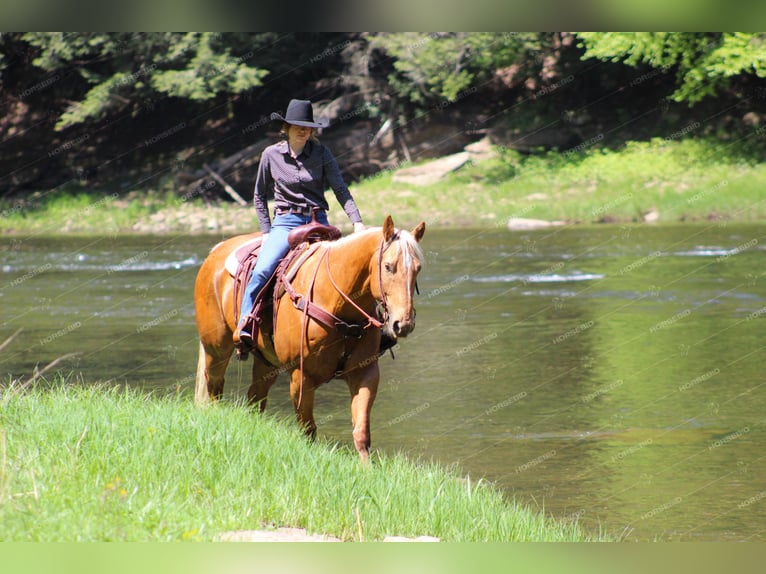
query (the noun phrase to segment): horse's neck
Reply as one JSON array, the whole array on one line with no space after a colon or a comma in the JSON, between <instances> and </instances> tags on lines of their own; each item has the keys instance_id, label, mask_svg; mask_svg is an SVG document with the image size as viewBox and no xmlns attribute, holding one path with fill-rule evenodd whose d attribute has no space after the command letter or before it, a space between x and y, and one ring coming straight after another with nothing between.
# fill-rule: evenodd
<instances>
[{"instance_id":1,"label":"horse's neck","mask_svg":"<svg viewBox=\"0 0 766 574\"><path fill-rule=\"evenodd\" d=\"M377 291L377 254L380 246L381 234L372 229L349 236L330 244L328 258L330 271L333 281L338 288L355 299L363 300L367 295L371 301L376 296L372 294Z\"/></svg>"}]
</instances>

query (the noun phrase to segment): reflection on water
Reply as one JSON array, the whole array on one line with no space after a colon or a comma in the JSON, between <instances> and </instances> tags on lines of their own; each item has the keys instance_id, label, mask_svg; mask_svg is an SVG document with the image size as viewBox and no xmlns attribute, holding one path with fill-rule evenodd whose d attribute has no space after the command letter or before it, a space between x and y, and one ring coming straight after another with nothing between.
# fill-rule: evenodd
<instances>
[{"instance_id":1,"label":"reflection on water","mask_svg":"<svg viewBox=\"0 0 766 574\"><path fill-rule=\"evenodd\" d=\"M505 231L428 231L423 243L428 263L421 275L417 329L394 353L381 359L382 383L373 413L373 443L377 448L436 459L497 482L512 495L557 516L576 517L587 527L599 527L640 540L766 540L764 393L766 386L761 367L766 336L766 280L763 276L764 228L759 226L685 226L671 227L596 227L513 233ZM192 389L197 347L191 292L197 268L215 241L209 238L159 237L149 238L3 239L0 245L0 340L22 327L26 330L2 353L2 371L19 378L69 352L81 353L65 367L90 381L105 380L155 387ZM320 436L351 444L347 389L343 382L334 381L316 393ZM233 360L228 373L227 398L241 397L250 368ZM273 388L270 409L283 414L291 411L284 382Z\"/></svg>"}]
</instances>

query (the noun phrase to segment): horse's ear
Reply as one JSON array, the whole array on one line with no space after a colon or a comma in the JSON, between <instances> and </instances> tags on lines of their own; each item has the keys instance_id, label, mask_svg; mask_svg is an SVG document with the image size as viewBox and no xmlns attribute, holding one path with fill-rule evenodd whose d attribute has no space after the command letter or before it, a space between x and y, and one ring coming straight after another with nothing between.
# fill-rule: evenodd
<instances>
[{"instance_id":1,"label":"horse's ear","mask_svg":"<svg viewBox=\"0 0 766 574\"><path fill-rule=\"evenodd\" d=\"M412 234L416 240L416 241L420 242L425 233L426 225L425 221L422 221L413 229Z\"/></svg>"},{"instance_id":2,"label":"horse's ear","mask_svg":"<svg viewBox=\"0 0 766 574\"><path fill-rule=\"evenodd\" d=\"M395 230L394 223L392 218L389 214L384 221L383 228L383 237L386 242L390 241L394 234Z\"/></svg>"}]
</instances>

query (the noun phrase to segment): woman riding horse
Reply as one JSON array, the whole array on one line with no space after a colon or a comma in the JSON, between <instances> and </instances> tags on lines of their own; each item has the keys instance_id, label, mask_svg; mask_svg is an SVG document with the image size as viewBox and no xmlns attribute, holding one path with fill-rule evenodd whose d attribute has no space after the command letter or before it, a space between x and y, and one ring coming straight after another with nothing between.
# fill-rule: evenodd
<instances>
[{"instance_id":1,"label":"woman riding horse","mask_svg":"<svg viewBox=\"0 0 766 574\"><path fill-rule=\"evenodd\" d=\"M333 190L338 201L354 225L354 232L364 230L362 218L351 194L341 175L338 165L331 152L314 137L315 128L326 127L324 123L314 121L311 101L294 99L289 102L285 116L273 113L270 119L283 121L282 132L286 139L268 147L262 153L255 186L254 202L262 233L262 247L243 297L237 329L234 334L235 344L250 347L252 343L252 334L246 329L247 318L252 309L256 296L267 283L280 261L288 252L288 235L291 230L310 221L315 210L317 221L327 225L325 190L328 184ZM271 192L274 196L275 216L272 224L268 211L267 197Z\"/></svg>"}]
</instances>

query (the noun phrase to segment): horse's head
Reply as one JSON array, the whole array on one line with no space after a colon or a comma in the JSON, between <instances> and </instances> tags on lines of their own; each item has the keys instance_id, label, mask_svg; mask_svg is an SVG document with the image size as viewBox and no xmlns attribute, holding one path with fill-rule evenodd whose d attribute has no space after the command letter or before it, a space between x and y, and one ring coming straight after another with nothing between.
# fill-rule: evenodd
<instances>
[{"instance_id":1,"label":"horse's head","mask_svg":"<svg viewBox=\"0 0 766 574\"><path fill-rule=\"evenodd\" d=\"M392 219L389 215L383 225L383 238L379 259L380 284L381 296L384 308L384 331L394 339L407 336L415 327L415 312L413 298L416 288L416 280L423 262L423 253L419 245L425 231L425 222L421 222L411 232L396 230Z\"/></svg>"}]
</instances>

